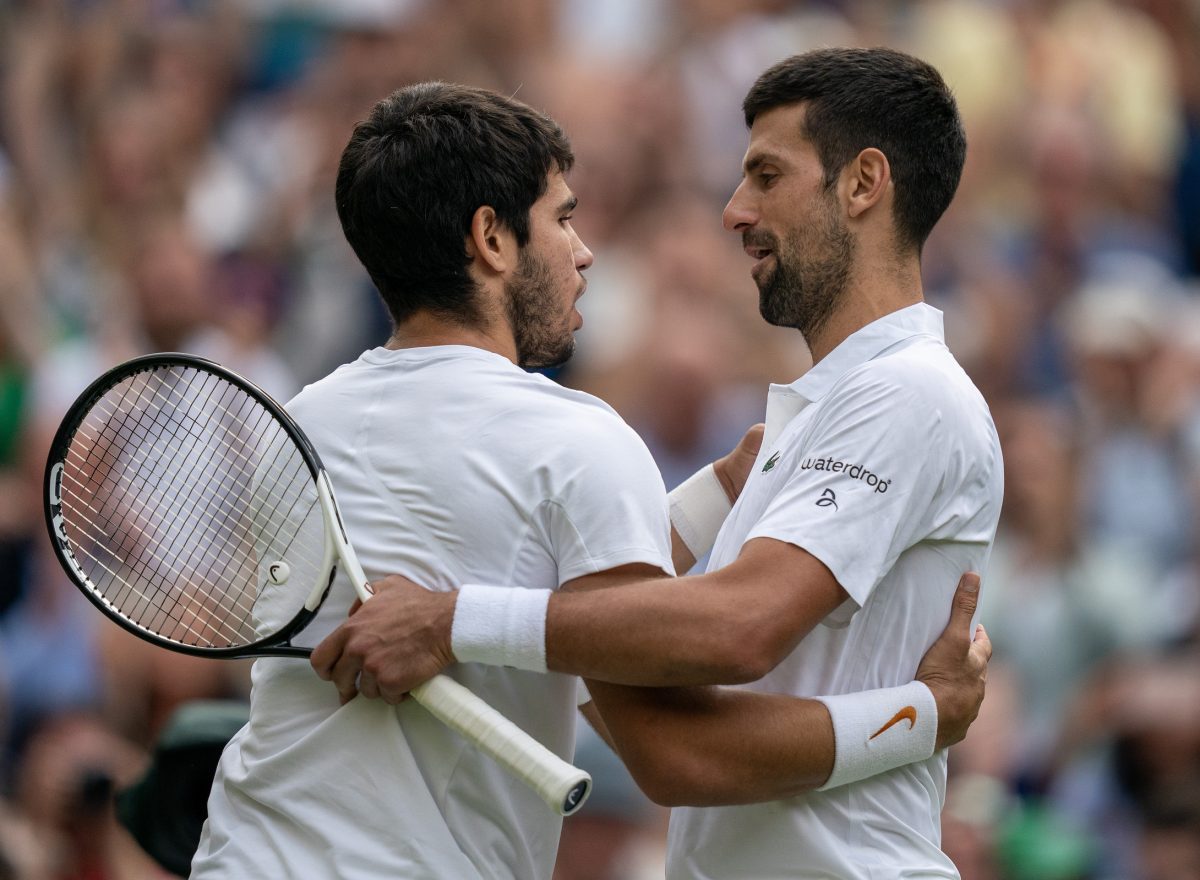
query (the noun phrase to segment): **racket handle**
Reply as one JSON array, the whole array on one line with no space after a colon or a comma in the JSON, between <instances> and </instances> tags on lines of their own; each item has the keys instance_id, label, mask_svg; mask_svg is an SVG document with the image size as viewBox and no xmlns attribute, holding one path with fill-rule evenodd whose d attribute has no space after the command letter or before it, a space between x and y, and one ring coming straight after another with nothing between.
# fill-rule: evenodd
<instances>
[{"instance_id":1,"label":"racket handle","mask_svg":"<svg viewBox=\"0 0 1200 880\"><path fill-rule=\"evenodd\" d=\"M516 778L526 784L560 815L569 816L581 807L590 793L592 782L590 775L564 761L460 683L443 674L411 690L411 696L436 718L465 737Z\"/></svg>"}]
</instances>

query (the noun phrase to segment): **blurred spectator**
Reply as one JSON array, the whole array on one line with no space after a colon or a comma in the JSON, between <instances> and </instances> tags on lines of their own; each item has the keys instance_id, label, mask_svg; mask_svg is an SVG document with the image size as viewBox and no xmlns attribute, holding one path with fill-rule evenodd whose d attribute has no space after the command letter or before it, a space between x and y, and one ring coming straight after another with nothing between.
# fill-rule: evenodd
<instances>
[{"instance_id":1,"label":"blurred spectator","mask_svg":"<svg viewBox=\"0 0 1200 880\"><path fill-rule=\"evenodd\" d=\"M1086 488L1081 454L1071 418L1058 406L1028 402L1005 405L995 413L1005 456L1005 496L1001 523L989 565L987 587L981 593L982 614L996 647L996 666L1012 673L1018 696L1011 707L1020 721L1009 728L1011 765L996 768L1002 776L1035 778L1040 785L1059 737L1063 710L1100 662L1117 650L1131 650L1152 644L1160 622L1158 609L1148 605L1145 588L1153 583L1151 570L1131 548L1096 538L1083 529L1082 495Z\"/></svg>"},{"instance_id":2,"label":"blurred spectator","mask_svg":"<svg viewBox=\"0 0 1200 880\"><path fill-rule=\"evenodd\" d=\"M1195 507L1186 481L1179 479L1187 461L1182 457L1183 415L1173 399L1160 392L1159 377L1170 356L1168 325L1179 308L1176 282L1157 264L1126 257L1110 273L1087 283L1065 307L1061 315L1070 358L1070 370L1083 418L1081 455L1086 471L1094 477L1082 486L1086 528L1090 537L1110 545L1124 545L1151 561L1161 573L1185 559L1194 530Z\"/></svg>"},{"instance_id":3,"label":"blurred spectator","mask_svg":"<svg viewBox=\"0 0 1200 880\"><path fill-rule=\"evenodd\" d=\"M42 727L31 737L16 785L16 805L29 820L35 837L49 854L51 876L58 880L92 880L96 878L153 878L164 876L115 820L112 803L113 787L128 784L144 760L140 753L109 732L102 723L86 715L61 716Z\"/></svg>"},{"instance_id":4,"label":"blurred spectator","mask_svg":"<svg viewBox=\"0 0 1200 880\"><path fill-rule=\"evenodd\" d=\"M27 408L31 376L44 352L46 330L38 306L38 293L15 214L4 156L0 152L0 620L18 598L25 574L24 568L30 535L29 502L23 477L23 462L26 454Z\"/></svg>"},{"instance_id":5,"label":"blurred spectator","mask_svg":"<svg viewBox=\"0 0 1200 880\"><path fill-rule=\"evenodd\" d=\"M208 813L208 796L221 752L232 737L247 721L250 712L244 703L232 701L193 701L183 705L172 714L155 742L149 766L133 785L117 791L117 816L123 827L130 832L147 854L174 876L187 877Z\"/></svg>"}]
</instances>

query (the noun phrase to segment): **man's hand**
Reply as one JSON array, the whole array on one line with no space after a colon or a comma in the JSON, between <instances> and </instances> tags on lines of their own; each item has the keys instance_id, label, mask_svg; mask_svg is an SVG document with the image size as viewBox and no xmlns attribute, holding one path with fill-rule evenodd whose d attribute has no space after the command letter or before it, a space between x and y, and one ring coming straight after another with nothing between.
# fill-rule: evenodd
<instances>
[{"instance_id":1,"label":"man's hand","mask_svg":"<svg viewBox=\"0 0 1200 880\"><path fill-rule=\"evenodd\" d=\"M399 703L412 688L432 678L455 661L451 649L451 629L457 592L432 592L399 575L392 575L371 584L375 594L366 604L355 602L346 621L318 645L309 660L320 678L335 682L343 705L359 693L371 698L381 698L389 703Z\"/></svg>"},{"instance_id":2,"label":"man's hand","mask_svg":"<svg viewBox=\"0 0 1200 880\"><path fill-rule=\"evenodd\" d=\"M759 423L749 429L733 450L713 463L714 470L731 504L736 501L745 485L760 449L766 425Z\"/></svg>"},{"instance_id":3,"label":"man's hand","mask_svg":"<svg viewBox=\"0 0 1200 880\"><path fill-rule=\"evenodd\" d=\"M978 713L984 697L988 663L992 654L992 645L982 625L976 628L974 641L971 637L971 621L978 605L979 575L968 572L961 578L954 595L949 623L924 656L918 668L916 678L926 684L934 695L938 709L938 727L936 748L940 750L961 741Z\"/></svg>"}]
</instances>

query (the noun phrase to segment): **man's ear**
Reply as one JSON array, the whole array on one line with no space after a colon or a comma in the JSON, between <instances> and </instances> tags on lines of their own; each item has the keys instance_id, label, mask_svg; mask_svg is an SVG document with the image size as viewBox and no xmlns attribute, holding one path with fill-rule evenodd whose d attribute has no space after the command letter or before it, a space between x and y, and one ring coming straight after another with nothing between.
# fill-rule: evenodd
<instances>
[{"instance_id":1,"label":"man's ear","mask_svg":"<svg viewBox=\"0 0 1200 880\"><path fill-rule=\"evenodd\" d=\"M878 149L873 147L862 150L843 170L842 179L843 190L846 200L848 217L853 218L859 217L884 199L890 190L892 181L889 163L885 154Z\"/></svg>"},{"instance_id":2,"label":"man's ear","mask_svg":"<svg viewBox=\"0 0 1200 880\"><path fill-rule=\"evenodd\" d=\"M512 233L500 220L491 206L483 205L476 210L472 218L466 244L467 254L480 261L481 267L502 275L516 264L517 247L515 237Z\"/></svg>"}]
</instances>

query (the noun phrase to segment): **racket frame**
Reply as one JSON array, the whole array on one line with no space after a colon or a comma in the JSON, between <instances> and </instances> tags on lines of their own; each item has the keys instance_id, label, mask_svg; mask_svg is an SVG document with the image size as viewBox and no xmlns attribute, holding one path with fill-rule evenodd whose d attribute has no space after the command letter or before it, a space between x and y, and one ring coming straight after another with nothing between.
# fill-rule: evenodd
<instances>
[{"instance_id":1,"label":"racket frame","mask_svg":"<svg viewBox=\"0 0 1200 880\"><path fill-rule=\"evenodd\" d=\"M364 572L348 539L330 479L309 439L280 404L256 386L218 363L194 355L169 351L134 358L107 371L90 384L69 409L51 444L46 466L44 502L46 522L55 554L77 587L109 618L140 638L170 650L204 657L228 659L273 656L308 658L312 649L290 645L290 639L310 622L328 594L340 562L360 599L366 601L372 594ZM193 645L166 638L134 623L99 593L73 553L63 525L61 489L65 458L71 441L97 399L125 378L170 365L203 370L231 383L260 403L294 442L314 480L324 523L325 545L321 571L328 571L312 588L302 608L282 629L254 643L224 648ZM578 811L591 793L592 777L557 756L456 680L441 674L411 690L411 696L436 718L468 739L536 792L558 814L566 817Z\"/></svg>"},{"instance_id":2,"label":"racket frame","mask_svg":"<svg viewBox=\"0 0 1200 880\"><path fill-rule=\"evenodd\" d=\"M307 438L280 404L259 388L234 372L213 361L192 354L167 352L133 358L107 371L90 384L71 406L55 434L47 458L44 505L46 522L55 554L79 590L109 618L131 633L156 645L186 654L223 659L243 659L264 656L307 658L312 649L291 645L290 639L309 624L326 597L336 576L335 556L341 555L331 537L329 499L321 498L326 531L322 576L313 587L300 610L282 627L260 640L242 645L226 647L195 645L167 638L137 624L106 599L84 571L72 550L63 525L61 486L66 457L73 439L97 400L112 388L136 375L174 366L205 371L235 386L261 404L294 443L318 488L318 496L322 495L322 483L332 492L318 455ZM333 517L341 531L342 542L348 545L337 509L333 504Z\"/></svg>"}]
</instances>

